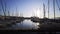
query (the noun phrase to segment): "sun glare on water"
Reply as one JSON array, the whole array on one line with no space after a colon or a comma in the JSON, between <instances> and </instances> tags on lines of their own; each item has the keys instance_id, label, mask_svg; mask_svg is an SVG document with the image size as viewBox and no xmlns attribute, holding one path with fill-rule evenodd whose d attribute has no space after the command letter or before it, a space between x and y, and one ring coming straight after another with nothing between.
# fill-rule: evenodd
<instances>
[{"instance_id":1,"label":"sun glare on water","mask_svg":"<svg viewBox=\"0 0 60 34\"><path fill-rule=\"evenodd\" d=\"M41 24L37 23L35 24L39 25Z\"/></svg>"}]
</instances>

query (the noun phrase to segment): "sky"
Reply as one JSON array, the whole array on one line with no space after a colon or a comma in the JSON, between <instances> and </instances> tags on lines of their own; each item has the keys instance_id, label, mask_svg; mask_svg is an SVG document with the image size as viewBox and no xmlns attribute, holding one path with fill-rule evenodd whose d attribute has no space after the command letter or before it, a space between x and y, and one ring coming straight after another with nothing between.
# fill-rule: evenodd
<instances>
[{"instance_id":1,"label":"sky","mask_svg":"<svg viewBox=\"0 0 60 34\"><path fill-rule=\"evenodd\" d=\"M13 15L16 16L16 13L18 13L18 16L20 16L22 14L24 17L31 17L31 16L34 16L34 15L40 18L42 18L43 17L43 2L45 4L46 17L48 17L48 13L47 12L48 12L48 0L2 0L3 1L3 8L5 5L4 5L4 2L6 2L6 13L8 16L7 11L9 11L10 12L10 15ZM49 4L49 18L53 18L54 17L54 14L53 14L53 0L49 0L50 4ZM55 3L55 7L56 8L55 11L56 11L56 17L60 17L60 13L59 13L60 12L56 3ZM2 14L3 15L2 6L1 6L1 0L0 0L0 14ZM58 5L60 3L60 0L57 0L58 1ZM59 5L60 6L60 5ZM60 8L60 7L59 8Z\"/></svg>"}]
</instances>

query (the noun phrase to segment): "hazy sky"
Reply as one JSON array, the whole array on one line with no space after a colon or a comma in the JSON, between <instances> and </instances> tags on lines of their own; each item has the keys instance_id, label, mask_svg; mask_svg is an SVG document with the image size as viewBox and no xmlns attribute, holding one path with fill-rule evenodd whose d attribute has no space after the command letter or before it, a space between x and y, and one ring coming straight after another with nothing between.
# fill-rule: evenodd
<instances>
[{"instance_id":1,"label":"hazy sky","mask_svg":"<svg viewBox=\"0 0 60 34\"><path fill-rule=\"evenodd\" d=\"M48 0L3 0L3 2L6 2L7 8L7 12L9 9L11 16L12 14L15 15L15 13L17 13L18 11L19 16L21 12L22 13L24 17L30 17L34 15L35 13L35 17L37 14L37 16L42 18L43 16L43 2L45 5L46 16L47 18L48 5ZM50 4L49 3L50 9L49 7L50 14L49 12L51 18L52 16L53 18L53 2L52 4L53 0L49 0ZM57 5L57 4L55 5L56 9L56 16L60 16L60 14L58 13L60 13L58 8ZM4 14L3 13L1 9L0 7L0 14ZM60 3L59 1L60 1L60 0L59 0L58 0L58 4ZM0 2L0 6L1 8L1 4ZM17 12L16 12L16 8L17 8ZM0 1L1 3L1 0ZM60 6L60 5L59 4L59 6Z\"/></svg>"}]
</instances>

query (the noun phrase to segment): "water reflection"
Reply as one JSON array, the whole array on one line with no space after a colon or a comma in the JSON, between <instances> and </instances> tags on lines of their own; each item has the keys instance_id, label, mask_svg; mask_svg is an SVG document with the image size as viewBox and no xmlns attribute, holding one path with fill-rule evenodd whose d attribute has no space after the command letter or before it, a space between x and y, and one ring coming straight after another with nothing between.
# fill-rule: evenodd
<instances>
[{"instance_id":1,"label":"water reflection","mask_svg":"<svg viewBox=\"0 0 60 34\"><path fill-rule=\"evenodd\" d=\"M30 20L24 20L24 21L20 23L16 23L18 24L12 26L13 29L26 29L24 30L29 29L36 29L40 27L38 27L39 23L35 23Z\"/></svg>"}]
</instances>

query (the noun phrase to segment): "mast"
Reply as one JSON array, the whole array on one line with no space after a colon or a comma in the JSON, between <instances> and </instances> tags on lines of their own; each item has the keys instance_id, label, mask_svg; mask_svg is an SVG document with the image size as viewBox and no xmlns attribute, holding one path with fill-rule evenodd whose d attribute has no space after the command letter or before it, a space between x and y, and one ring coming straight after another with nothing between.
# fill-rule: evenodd
<instances>
[{"instance_id":1,"label":"mast","mask_svg":"<svg viewBox=\"0 0 60 34\"><path fill-rule=\"evenodd\" d=\"M6 18L6 10L7 6L6 5L6 1L4 1L4 5L3 6L3 1L1 0L1 4L4 16L4 21Z\"/></svg>"},{"instance_id":2,"label":"mast","mask_svg":"<svg viewBox=\"0 0 60 34\"><path fill-rule=\"evenodd\" d=\"M44 13L43 11L44 15L43 18L45 18L45 4L43 2L43 9Z\"/></svg>"},{"instance_id":3,"label":"mast","mask_svg":"<svg viewBox=\"0 0 60 34\"><path fill-rule=\"evenodd\" d=\"M4 2L5 4L5 17L7 14L7 9L6 11L7 8L6 1Z\"/></svg>"},{"instance_id":4,"label":"mast","mask_svg":"<svg viewBox=\"0 0 60 34\"><path fill-rule=\"evenodd\" d=\"M16 15L18 18L18 12L16 7Z\"/></svg>"},{"instance_id":5,"label":"mast","mask_svg":"<svg viewBox=\"0 0 60 34\"><path fill-rule=\"evenodd\" d=\"M23 17L23 13L20 13L20 17Z\"/></svg>"},{"instance_id":6,"label":"mast","mask_svg":"<svg viewBox=\"0 0 60 34\"><path fill-rule=\"evenodd\" d=\"M10 16L10 13L8 9L8 16Z\"/></svg>"},{"instance_id":7,"label":"mast","mask_svg":"<svg viewBox=\"0 0 60 34\"><path fill-rule=\"evenodd\" d=\"M48 1L48 19L49 17L49 0Z\"/></svg>"},{"instance_id":8,"label":"mast","mask_svg":"<svg viewBox=\"0 0 60 34\"><path fill-rule=\"evenodd\" d=\"M56 3L58 7L58 8L60 12L60 8L57 0L56 1Z\"/></svg>"},{"instance_id":9,"label":"mast","mask_svg":"<svg viewBox=\"0 0 60 34\"><path fill-rule=\"evenodd\" d=\"M10 8L9 6L8 12L8 16L10 16Z\"/></svg>"},{"instance_id":10,"label":"mast","mask_svg":"<svg viewBox=\"0 0 60 34\"><path fill-rule=\"evenodd\" d=\"M35 14L35 10L33 8L33 17L37 16Z\"/></svg>"},{"instance_id":11,"label":"mast","mask_svg":"<svg viewBox=\"0 0 60 34\"><path fill-rule=\"evenodd\" d=\"M34 10L33 12L33 16L35 16Z\"/></svg>"},{"instance_id":12,"label":"mast","mask_svg":"<svg viewBox=\"0 0 60 34\"><path fill-rule=\"evenodd\" d=\"M37 16L37 8L36 10L36 18Z\"/></svg>"},{"instance_id":13,"label":"mast","mask_svg":"<svg viewBox=\"0 0 60 34\"><path fill-rule=\"evenodd\" d=\"M3 1L1 0L1 4L4 16L5 16L5 12L3 4Z\"/></svg>"},{"instance_id":14,"label":"mast","mask_svg":"<svg viewBox=\"0 0 60 34\"><path fill-rule=\"evenodd\" d=\"M12 16L14 16L14 12L12 12Z\"/></svg>"},{"instance_id":15,"label":"mast","mask_svg":"<svg viewBox=\"0 0 60 34\"><path fill-rule=\"evenodd\" d=\"M53 0L53 4L54 16L54 20L55 18L55 0Z\"/></svg>"}]
</instances>

